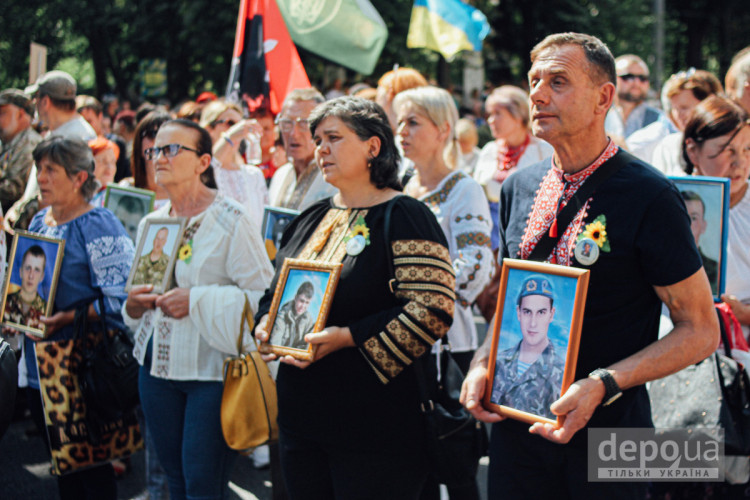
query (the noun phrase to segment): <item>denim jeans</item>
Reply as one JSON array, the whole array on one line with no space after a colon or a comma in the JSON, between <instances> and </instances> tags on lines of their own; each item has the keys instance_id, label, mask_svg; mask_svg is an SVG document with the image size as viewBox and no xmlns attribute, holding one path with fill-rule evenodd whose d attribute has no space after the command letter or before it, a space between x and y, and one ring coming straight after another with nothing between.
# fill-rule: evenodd
<instances>
[{"instance_id":1,"label":"denim jeans","mask_svg":"<svg viewBox=\"0 0 750 500\"><path fill-rule=\"evenodd\" d=\"M228 498L228 482L237 454L226 445L222 432L220 420L220 409L223 387L222 382L199 381L180 381L157 378L149 374L149 361L139 371L139 387L142 407L158 458L167 475L171 500L193 499L210 500Z\"/></svg>"}]
</instances>

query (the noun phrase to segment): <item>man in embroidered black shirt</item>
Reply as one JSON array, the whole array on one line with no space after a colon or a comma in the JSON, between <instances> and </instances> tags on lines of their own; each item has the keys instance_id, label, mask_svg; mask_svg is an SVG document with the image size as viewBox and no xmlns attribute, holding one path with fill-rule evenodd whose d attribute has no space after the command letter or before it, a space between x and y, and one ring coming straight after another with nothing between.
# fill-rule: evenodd
<instances>
[{"instance_id":1,"label":"man in embroidered black shirt","mask_svg":"<svg viewBox=\"0 0 750 500\"><path fill-rule=\"evenodd\" d=\"M555 147L554 159L519 170L504 182L500 196L500 256L529 259L537 245L552 238L551 250L539 259L558 264L587 268L591 271L575 377L576 381L551 407L552 414L566 416L561 427L538 423L531 426L503 418L482 408L490 349L489 340L477 351L462 391L462 402L480 420L494 423L490 451L489 498L644 498L646 483L587 482L586 427L648 427L652 425L645 382L666 376L706 357L718 346L718 325L708 281L693 239L687 214L677 189L653 168L619 150L605 134L604 121L615 92L615 65L609 49L598 39L587 35L567 33L551 35L534 47L529 75L532 132ZM662 339L657 339L661 302L667 305L676 328ZM558 225L557 216L572 199L573 218ZM597 187L585 196L573 198L591 179ZM586 241L599 249L586 259L582 254ZM580 253L584 264L574 256Z\"/></svg>"}]
</instances>

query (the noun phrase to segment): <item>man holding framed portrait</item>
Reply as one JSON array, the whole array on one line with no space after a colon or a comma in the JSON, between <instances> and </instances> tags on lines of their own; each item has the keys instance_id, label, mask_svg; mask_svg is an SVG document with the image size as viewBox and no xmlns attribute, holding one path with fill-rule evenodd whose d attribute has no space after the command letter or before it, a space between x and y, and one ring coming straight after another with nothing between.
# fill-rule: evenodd
<instances>
[{"instance_id":1,"label":"man holding framed portrait","mask_svg":"<svg viewBox=\"0 0 750 500\"><path fill-rule=\"evenodd\" d=\"M481 405L488 382L490 339L476 353L462 390L462 403L480 420L494 423L490 447L489 498L644 498L647 482L589 482L586 427L653 427L645 383L665 376L706 358L717 346L719 331L709 284L694 241L684 204L675 186L654 169L621 150L605 134L604 121L615 94L615 64L610 50L596 37L574 33L549 35L532 50L529 76L532 132L554 146L554 158L515 172L503 184L500 202L500 255L588 269L590 274L574 382L549 409L554 415L565 418L561 423L525 423L505 419ZM663 338L657 338L662 301L669 309L676 328Z\"/></svg>"}]
</instances>

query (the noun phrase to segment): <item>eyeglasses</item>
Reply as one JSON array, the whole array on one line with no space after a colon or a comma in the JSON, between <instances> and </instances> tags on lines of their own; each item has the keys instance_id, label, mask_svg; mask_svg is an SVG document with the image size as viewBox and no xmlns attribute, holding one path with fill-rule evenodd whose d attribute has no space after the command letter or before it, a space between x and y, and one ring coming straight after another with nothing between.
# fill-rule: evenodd
<instances>
[{"instance_id":1,"label":"eyeglasses","mask_svg":"<svg viewBox=\"0 0 750 500\"><path fill-rule=\"evenodd\" d=\"M295 125L300 126L306 129L309 129L309 123L308 119L304 118L300 118L292 119L285 118L283 119L277 119L277 123L282 132L291 132Z\"/></svg>"},{"instance_id":2,"label":"eyeglasses","mask_svg":"<svg viewBox=\"0 0 750 500\"><path fill-rule=\"evenodd\" d=\"M174 157L182 150L187 150L195 153L198 155L202 154L198 150L179 144L170 144L160 147L154 147L146 149L144 152L145 158L151 161L156 161L162 153L168 160Z\"/></svg>"},{"instance_id":3,"label":"eyeglasses","mask_svg":"<svg viewBox=\"0 0 750 500\"><path fill-rule=\"evenodd\" d=\"M229 128L230 127L234 126L237 122L237 121L230 119L220 119L214 121L209 124L213 127L215 127L222 124L227 124Z\"/></svg>"},{"instance_id":4,"label":"eyeglasses","mask_svg":"<svg viewBox=\"0 0 750 500\"><path fill-rule=\"evenodd\" d=\"M621 75L618 75L618 79L619 77L625 81L630 81L634 79L638 79L639 80L643 83L647 82L649 80L649 76L647 75L625 74Z\"/></svg>"}]
</instances>

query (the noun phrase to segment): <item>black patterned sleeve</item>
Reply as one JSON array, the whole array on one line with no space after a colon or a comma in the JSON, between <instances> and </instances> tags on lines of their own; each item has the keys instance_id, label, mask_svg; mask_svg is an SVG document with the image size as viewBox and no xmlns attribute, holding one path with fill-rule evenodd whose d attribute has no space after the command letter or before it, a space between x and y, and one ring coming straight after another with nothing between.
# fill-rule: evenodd
<instances>
[{"instance_id":1,"label":"black patterned sleeve","mask_svg":"<svg viewBox=\"0 0 750 500\"><path fill-rule=\"evenodd\" d=\"M455 276L444 235L433 214L422 203L404 200L394 205L390 246L394 276L384 276L385 280L392 279L391 288L399 305L382 313L351 324L350 329L357 346L381 382L386 383L398 375L417 358L429 351L432 344L446 334L452 323L455 300Z\"/></svg>"}]
</instances>

